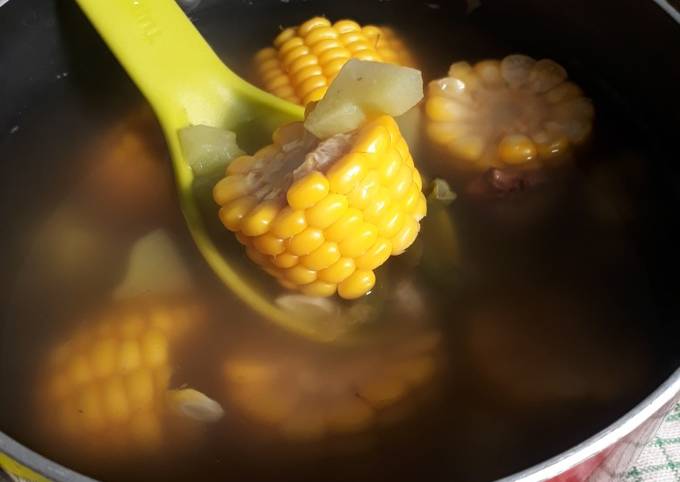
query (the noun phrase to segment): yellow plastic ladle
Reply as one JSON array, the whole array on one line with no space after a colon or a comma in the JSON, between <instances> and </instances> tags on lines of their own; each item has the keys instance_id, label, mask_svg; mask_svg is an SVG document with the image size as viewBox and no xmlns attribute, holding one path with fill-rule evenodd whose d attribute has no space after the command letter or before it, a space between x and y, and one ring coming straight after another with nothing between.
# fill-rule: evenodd
<instances>
[{"instance_id":1,"label":"yellow plastic ladle","mask_svg":"<svg viewBox=\"0 0 680 482\"><path fill-rule=\"evenodd\" d=\"M303 119L303 109L267 93L246 82L224 65L174 0L76 0L86 15L154 109L163 129L172 158L181 207L192 236L201 253L217 275L242 299L262 315L289 330L317 340L329 341L338 335L317 323L307 323L300 317L283 310L237 268L237 263L219 249L206 228L207 220L199 207L193 188L195 179L181 149L178 131L187 126L200 124L224 128L239 132L254 129L269 132L286 121Z\"/></svg>"}]
</instances>

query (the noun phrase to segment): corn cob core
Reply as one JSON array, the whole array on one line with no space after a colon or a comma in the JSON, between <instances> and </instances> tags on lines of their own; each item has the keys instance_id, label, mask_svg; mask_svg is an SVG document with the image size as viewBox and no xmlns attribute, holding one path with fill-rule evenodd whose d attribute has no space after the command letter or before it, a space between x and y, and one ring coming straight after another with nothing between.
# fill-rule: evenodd
<instances>
[{"instance_id":1,"label":"corn cob core","mask_svg":"<svg viewBox=\"0 0 680 482\"><path fill-rule=\"evenodd\" d=\"M182 338L198 319L198 308L190 305L135 305L121 308L86 326L53 350L48 358L38 391L40 415L45 421L46 430L52 437L73 442L71 448L107 457L116 452L156 451L164 444L168 429L165 400L171 373L170 357L172 346Z\"/></svg>"},{"instance_id":2,"label":"corn cob core","mask_svg":"<svg viewBox=\"0 0 680 482\"><path fill-rule=\"evenodd\" d=\"M224 363L224 372L229 396L248 418L275 429L285 437L294 440L311 440L334 434L366 432L387 409L403 408L408 396L415 393L431 380L437 369L440 334L428 330L410 339L385 346L376 346L340 356L336 353L305 354L298 350L266 352L250 347L246 354L234 354Z\"/></svg>"},{"instance_id":3,"label":"corn cob core","mask_svg":"<svg viewBox=\"0 0 680 482\"><path fill-rule=\"evenodd\" d=\"M447 148L458 168L475 171L510 167L532 169L554 165L563 160L571 145L582 143L591 131L594 112L590 100L584 97L578 86L566 80L568 74L559 64L547 59L537 61L524 55L509 55L501 61L489 60L479 62L473 66L466 62L458 62L451 65L448 77L433 81L429 85L426 99L427 133L432 142Z\"/></svg>"},{"instance_id":4,"label":"corn cob core","mask_svg":"<svg viewBox=\"0 0 680 482\"><path fill-rule=\"evenodd\" d=\"M379 27L371 25L362 26L351 20L341 20L333 23L322 17L315 17L298 26L285 29L274 39L274 46L260 50L255 57L255 65L260 85L266 90L278 96L295 103L304 105L322 98L331 82L345 63L351 58L385 62L408 66L413 66L413 59L403 43L389 27Z\"/></svg>"},{"instance_id":5,"label":"corn cob core","mask_svg":"<svg viewBox=\"0 0 680 482\"><path fill-rule=\"evenodd\" d=\"M214 200L221 206L219 215L225 227L234 232L252 260L278 279L283 286L314 296L330 296L336 292L345 299L361 297L372 289L375 282L374 270L391 256L400 254L413 243L420 229L419 220L427 213L421 178L393 117L380 116L352 133L337 135L321 141L304 130L302 123L292 123L278 129L273 136L273 144L265 147L252 156L240 156L229 165L226 176L213 189Z\"/></svg>"}]
</instances>

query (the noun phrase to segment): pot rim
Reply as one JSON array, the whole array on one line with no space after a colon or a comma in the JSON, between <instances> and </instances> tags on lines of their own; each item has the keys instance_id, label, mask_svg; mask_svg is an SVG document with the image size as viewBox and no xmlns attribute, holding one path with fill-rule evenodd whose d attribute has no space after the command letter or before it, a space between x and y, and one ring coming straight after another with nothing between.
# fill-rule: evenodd
<instances>
[{"instance_id":1,"label":"pot rim","mask_svg":"<svg viewBox=\"0 0 680 482\"><path fill-rule=\"evenodd\" d=\"M632 409L607 427L579 444L554 457L515 474L498 480L497 482L539 482L558 476L577 466L612 446L637 429L665 406L680 395L680 368L677 368L661 385ZM0 454L4 454L42 476L57 481L82 482L96 482L95 480L65 467L49 459L26 447L0 431ZM680 25L680 11L666 0L652 0L674 20ZM0 7L7 4L11 0L0 0Z\"/></svg>"},{"instance_id":2,"label":"pot rim","mask_svg":"<svg viewBox=\"0 0 680 482\"><path fill-rule=\"evenodd\" d=\"M498 480L498 482L537 482L551 479L577 466L605 450L636 430L666 405L680 396L680 368L677 368L670 377L653 392L631 410L601 431L575 446L554 457L520 472Z\"/></svg>"}]
</instances>

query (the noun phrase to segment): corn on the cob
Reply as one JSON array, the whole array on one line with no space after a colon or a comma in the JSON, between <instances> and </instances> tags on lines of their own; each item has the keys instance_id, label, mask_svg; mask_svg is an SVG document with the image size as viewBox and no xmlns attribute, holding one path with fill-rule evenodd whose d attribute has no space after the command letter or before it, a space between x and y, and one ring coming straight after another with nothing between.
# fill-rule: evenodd
<instances>
[{"instance_id":1,"label":"corn on the cob","mask_svg":"<svg viewBox=\"0 0 680 482\"><path fill-rule=\"evenodd\" d=\"M394 120L388 116L380 116L354 132L336 135L321 141L304 130L302 123L292 123L278 129L273 136L273 144L265 147L252 156L240 156L229 165L226 177L217 183L213 191L214 199L221 207L219 215L225 227L234 232L252 260L280 281L283 286L317 296L330 296L336 292L346 300L360 297L371 290L375 282L374 270L391 256L401 254L415 239L419 231L419 220L427 213L421 178Z\"/></svg>"},{"instance_id":2,"label":"corn on the cob","mask_svg":"<svg viewBox=\"0 0 680 482\"><path fill-rule=\"evenodd\" d=\"M567 73L559 64L547 59L537 61L524 55L510 55L501 61L487 60L479 62L473 66L466 62L458 62L451 65L448 77L433 81L429 85L425 107L427 119L427 134L434 143L446 148L452 156L455 166L463 170L481 171L491 168L511 168L532 169L551 166L562 162L571 145L582 143L590 132L594 113L591 102L575 84L566 81Z\"/></svg>"},{"instance_id":3,"label":"corn on the cob","mask_svg":"<svg viewBox=\"0 0 680 482\"><path fill-rule=\"evenodd\" d=\"M228 395L249 419L274 429L286 438L298 441L319 439L326 436L367 431L379 420L385 422L398 412L405 416L415 394L432 379L438 367L439 334L427 329L419 333L408 333L407 339L399 338L388 343L379 342L347 351L308 351L303 348L275 346L263 348L261 340L252 345L246 342L224 362L224 371Z\"/></svg>"},{"instance_id":4,"label":"corn on the cob","mask_svg":"<svg viewBox=\"0 0 680 482\"><path fill-rule=\"evenodd\" d=\"M156 304L134 303L111 312L78 331L65 342L55 348L48 358L37 390L39 418L45 421L44 428L49 438L72 442L72 450L108 458L121 454L156 452L166 444L168 433L180 425L171 426L166 396L170 381L172 348L184 338L200 319L200 308L191 304Z\"/></svg>"},{"instance_id":5,"label":"corn on the cob","mask_svg":"<svg viewBox=\"0 0 680 482\"><path fill-rule=\"evenodd\" d=\"M315 17L298 26L285 29L274 39L274 46L260 50L255 57L255 64L259 83L266 90L278 96L297 104L306 105L323 97L328 86L348 59L353 58L393 63L405 66L414 66L413 60L408 50L391 28L370 25L362 26L351 20L341 20L333 23L322 17Z\"/></svg>"}]
</instances>

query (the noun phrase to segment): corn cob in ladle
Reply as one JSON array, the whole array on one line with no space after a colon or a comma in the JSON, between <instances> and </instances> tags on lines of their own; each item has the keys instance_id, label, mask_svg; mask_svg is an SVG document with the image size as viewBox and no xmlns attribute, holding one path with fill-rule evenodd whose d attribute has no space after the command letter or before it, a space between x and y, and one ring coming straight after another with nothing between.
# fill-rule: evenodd
<instances>
[{"instance_id":1,"label":"corn cob in ladle","mask_svg":"<svg viewBox=\"0 0 680 482\"><path fill-rule=\"evenodd\" d=\"M157 114L172 156L181 207L191 233L200 251L217 275L246 303L266 318L286 328L316 339L325 338L313 327L300 325L297 319L276 306L269 293L263 292L252 277L228 254L218 247L219 241L213 238L207 227L215 213L201 204L194 190L197 176L182 149L179 132L192 125L232 130L237 136L270 132L284 123L301 119L303 112L299 107L260 90L245 82L224 65L173 0L145 0L144 13L153 23L139 22L139 9L135 2L103 2L96 0L76 0L80 6L150 103ZM345 115L335 117L331 124L344 119L376 117L379 112L363 109L356 103L347 103ZM417 103L422 95L422 89L418 98L402 111L385 113L398 116ZM405 97L396 95L393 101Z\"/></svg>"},{"instance_id":2,"label":"corn cob in ladle","mask_svg":"<svg viewBox=\"0 0 680 482\"><path fill-rule=\"evenodd\" d=\"M220 217L226 228L235 232L250 258L287 287L314 296L329 296L337 292L342 298L351 299L367 294L375 284L375 270L391 256L400 254L413 243L419 231L419 222L427 212L421 178L397 125L392 116L368 110L364 105L379 105L383 111L399 115L420 100L420 73L412 69L352 59L343 69L322 101L309 110L305 123L293 123L279 128L274 134L272 144L261 149L253 156L240 156L229 165L226 176L213 188L214 199L221 206ZM371 91L381 89L383 98ZM397 101L389 99L394 93L400 97ZM390 90L381 80L389 79Z\"/></svg>"}]
</instances>

